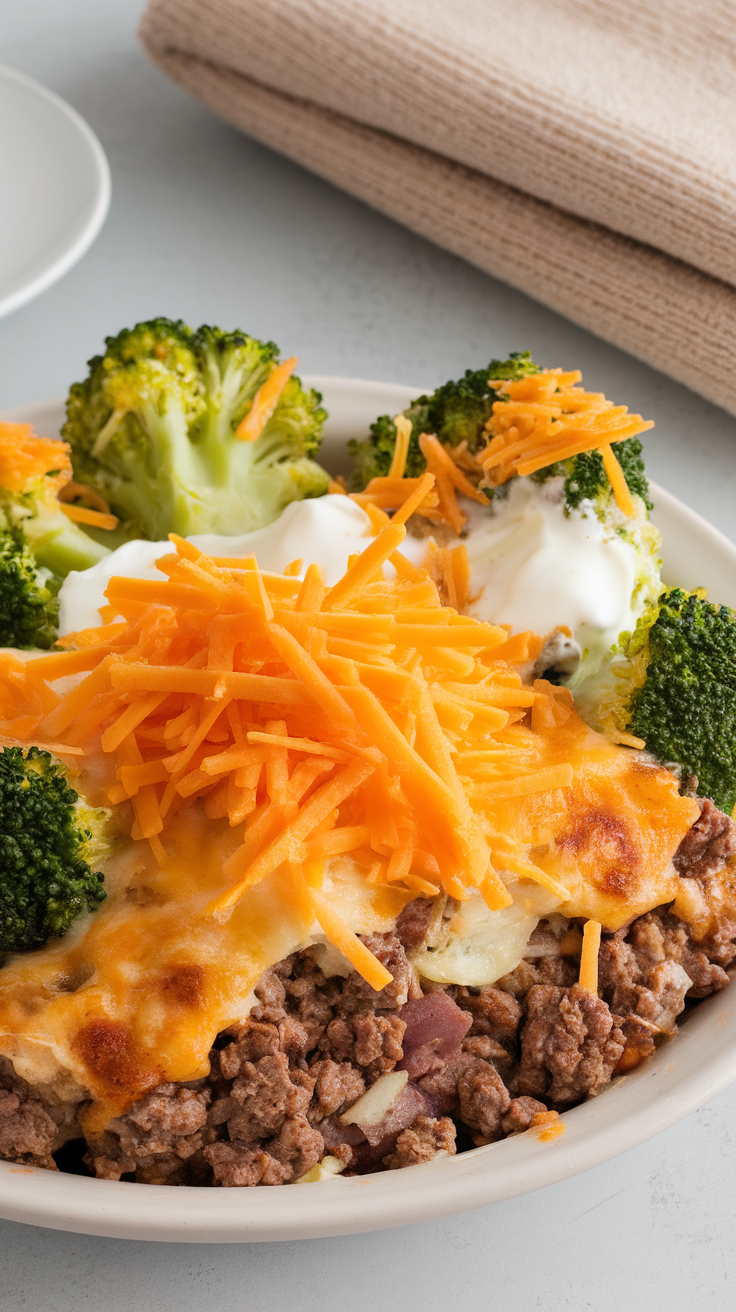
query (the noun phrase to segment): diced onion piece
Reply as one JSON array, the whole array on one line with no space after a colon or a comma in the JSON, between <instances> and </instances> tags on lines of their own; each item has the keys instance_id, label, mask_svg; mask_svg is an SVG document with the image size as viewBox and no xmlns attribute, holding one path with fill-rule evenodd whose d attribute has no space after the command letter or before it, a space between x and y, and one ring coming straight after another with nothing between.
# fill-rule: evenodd
<instances>
[{"instance_id":1,"label":"diced onion piece","mask_svg":"<svg viewBox=\"0 0 736 1312\"><path fill-rule=\"evenodd\" d=\"M295 1183L311 1183L334 1179L344 1170L346 1164L334 1156L326 1155L323 1159L295 1181Z\"/></svg>"},{"instance_id":2,"label":"diced onion piece","mask_svg":"<svg viewBox=\"0 0 736 1312\"><path fill-rule=\"evenodd\" d=\"M349 1108L339 1118L343 1124L356 1124L362 1127L377 1125L389 1112L408 1081L408 1073L404 1071L394 1071L379 1077L371 1087Z\"/></svg>"}]
</instances>

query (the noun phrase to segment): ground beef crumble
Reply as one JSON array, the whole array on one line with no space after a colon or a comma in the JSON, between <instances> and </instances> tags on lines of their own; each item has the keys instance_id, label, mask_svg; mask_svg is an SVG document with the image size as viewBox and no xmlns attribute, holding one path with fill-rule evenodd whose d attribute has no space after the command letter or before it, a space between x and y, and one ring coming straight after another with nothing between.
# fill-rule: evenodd
<instances>
[{"instance_id":1,"label":"ground beef crumble","mask_svg":"<svg viewBox=\"0 0 736 1312\"><path fill-rule=\"evenodd\" d=\"M674 858L675 867L682 876L703 878L720 872L728 859L736 854L736 828L731 819L717 808L711 799L700 799L701 814L684 838Z\"/></svg>"},{"instance_id":2,"label":"ground beef crumble","mask_svg":"<svg viewBox=\"0 0 736 1312\"><path fill-rule=\"evenodd\" d=\"M547 1098L555 1106L568 1105L598 1094L607 1086L625 1048L625 1041L616 1016L612 1014L606 1002L576 984L567 989L549 985L533 985L526 999L526 1018L521 1037L521 1061L512 1082L513 1092L538 1098Z\"/></svg>"},{"instance_id":3,"label":"ground beef crumble","mask_svg":"<svg viewBox=\"0 0 736 1312\"><path fill-rule=\"evenodd\" d=\"M271 1186L297 1181L328 1153L342 1162L346 1174L363 1174L425 1163L460 1150L518 1134L608 1087L613 1077L634 1067L677 1029L677 1020L692 1002L725 987L736 955L736 895L729 884L732 857L736 856L736 826L707 800L674 859L687 902L700 915L684 919L675 913L679 903L647 913L616 933L604 935L599 955L599 997L578 987L574 945L580 931L565 936L574 950L553 955L553 928L545 922L529 943L528 956L509 974L486 988L421 984L409 959L430 931L434 904L418 898L401 913L395 933L366 935L365 943L394 976L384 989L375 993L358 975L325 975L318 949L298 952L266 972L255 989L256 1003L248 1018L219 1035L211 1052L209 1077L191 1083L159 1085L86 1145L81 1139L74 1106L31 1086L0 1056L0 1159L56 1169L65 1140L78 1142L77 1167L101 1178L170 1185ZM377 1079L399 1068L409 1079L381 1121L369 1126L342 1123L341 1116Z\"/></svg>"},{"instance_id":4,"label":"ground beef crumble","mask_svg":"<svg viewBox=\"0 0 736 1312\"><path fill-rule=\"evenodd\" d=\"M53 1170L57 1169L52 1153L75 1131L76 1109L74 1103L64 1102L51 1094L35 1089L19 1076L8 1059L0 1055L0 1159L21 1164L38 1166Z\"/></svg>"}]
</instances>

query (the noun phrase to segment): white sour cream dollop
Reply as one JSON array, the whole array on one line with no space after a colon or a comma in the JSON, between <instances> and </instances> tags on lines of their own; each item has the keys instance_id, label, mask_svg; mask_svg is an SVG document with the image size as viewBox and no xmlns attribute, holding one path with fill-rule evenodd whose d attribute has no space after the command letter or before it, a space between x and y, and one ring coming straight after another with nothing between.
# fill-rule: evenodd
<instances>
[{"instance_id":1,"label":"white sour cream dollop","mask_svg":"<svg viewBox=\"0 0 736 1312\"><path fill-rule=\"evenodd\" d=\"M319 498L292 502L273 523L261 529L237 536L200 535L191 537L191 542L208 554L241 559L254 553L262 570L281 574L286 567L299 558L303 561L301 578L311 563L319 564L329 587L337 582L346 569L349 556L364 549L371 537L370 518L356 503L344 495L332 494ZM92 567L82 572L71 571L60 589L60 634L100 625L99 607L106 605L105 591L112 576L162 580L163 575L155 569L155 560L173 551L172 543L135 540L123 545Z\"/></svg>"},{"instance_id":2,"label":"white sour cream dollop","mask_svg":"<svg viewBox=\"0 0 736 1312\"><path fill-rule=\"evenodd\" d=\"M471 614L478 618L511 626L513 632L532 630L543 635L565 625L580 646L595 662L625 629L632 629L637 617L632 608L638 563L636 547L599 520L592 505L563 514L561 479L541 485L515 479L506 495L485 509L466 502L469 529L464 540L470 565ZM190 541L208 553L233 557L255 555L262 570L281 573L293 560L302 559L302 576L311 562L319 565L329 586L342 576L350 555L363 549L372 534L369 517L355 502L340 494L290 503L274 524L237 537L195 536ZM173 550L168 542L130 541L88 570L69 574L60 591L60 632L67 633L98 625L109 579L115 575L147 579L161 578L154 561ZM428 549L426 540L408 537L401 549L418 565Z\"/></svg>"},{"instance_id":3,"label":"white sour cream dollop","mask_svg":"<svg viewBox=\"0 0 736 1312\"><path fill-rule=\"evenodd\" d=\"M468 531L465 542L470 567L471 613L477 618L511 626L514 633L530 630L545 636L558 627L567 627L592 664L597 662L625 630L632 630L639 614L634 609L634 595L640 559L635 545L598 517L592 503L582 502L580 508L564 514L562 480L555 479L541 485L520 479L512 481L507 495L494 501L488 510L474 505L469 512Z\"/></svg>"}]
</instances>

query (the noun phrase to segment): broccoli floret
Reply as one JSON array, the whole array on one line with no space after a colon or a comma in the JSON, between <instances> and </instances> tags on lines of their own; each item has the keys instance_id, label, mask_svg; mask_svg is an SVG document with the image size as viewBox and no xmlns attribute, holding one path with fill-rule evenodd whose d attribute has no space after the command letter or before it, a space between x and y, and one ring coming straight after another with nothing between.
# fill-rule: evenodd
<instances>
[{"instance_id":1,"label":"broccoli floret","mask_svg":"<svg viewBox=\"0 0 736 1312\"><path fill-rule=\"evenodd\" d=\"M403 412L413 424L405 472L408 477L416 477L425 471L426 463L419 447L419 435L425 431L437 435L442 442L456 446L465 440L471 453L485 444L485 425L491 414L496 394L489 386L489 379L500 380L518 379L541 372L528 351L514 353L505 361L492 360L487 367L479 370L467 370L462 379L441 385L433 394L420 396ZM396 429L392 418L382 415L370 427L371 436L361 441L352 440L348 445L349 452L357 463L352 482L357 489L365 487L372 477L388 475L396 440Z\"/></svg>"},{"instance_id":2,"label":"broccoli floret","mask_svg":"<svg viewBox=\"0 0 736 1312\"><path fill-rule=\"evenodd\" d=\"M47 570L38 567L20 529L0 530L0 646L20 648L49 648L55 640L58 626L59 606L57 597L59 580Z\"/></svg>"},{"instance_id":3,"label":"broccoli floret","mask_svg":"<svg viewBox=\"0 0 736 1312\"><path fill-rule=\"evenodd\" d=\"M662 762L678 768L684 781L697 776L699 794L709 797L722 809L730 813L736 801L736 614L730 608L709 602L702 591L687 593L676 587L663 592L656 604L642 617L633 633L621 635L616 655L606 674L575 694L578 707L588 721L616 736L623 732L645 741L646 749Z\"/></svg>"},{"instance_id":4,"label":"broccoli floret","mask_svg":"<svg viewBox=\"0 0 736 1312\"><path fill-rule=\"evenodd\" d=\"M86 569L107 555L107 549L90 538L66 516L58 500L58 493L72 475L67 447L59 442L33 435L30 425L0 422L0 645L22 648L49 648L55 640L59 610L57 596L63 577L72 569Z\"/></svg>"},{"instance_id":5,"label":"broccoli floret","mask_svg":"<svg viewBox=\"0 0 736 1312\"><path fill-rule=\"evenodd\" d=\"M71 387L63 435L70 444L76 478L100 491L128 526L129 535L159 540L171 532L237 534L271 523L292 500L323 495L330 478L309 456L319 449L325 415L318 392L305 390L296 376L289 379L259 437L251 441L238 439L235 430L251 409L256 393L277 367L278 348L237 331L229 333L205 325L195 332L181 322L159 318L106 339L106 354L90 359L88 379Z\"/></svg>"},{"instance_id":6,"label":"broccoli floret","mask_svg":"<svg viewBox=\"0 0 736 1312\"><path fill-rule=\"evenodd\" d=\"M31 553L38 567L54 576L54 582L44 576L52 591L57 590L61 580L73 569L82 570L91 567L108 554L108 549L91 538L66 516L57 495L71 477L71 465L67 446L59 442L33 435L29 425L0 423L0 532L10 535Z\"/></svg>"},{"instance_id":7,"label":"broccoli floret","mask_svg":"<svg viewBox=\"0 0 736 1312\"><path fill-rule=\"evenodd\" d=\"M106 845L105 830L107 812L91 810L68 783L65 766L48 752L33 746L27 749L8 747L0 750L0 952L14 952L40 946L50 938L65 934L76 917L97 908L106 895L102 887L103 875L92 869Z\"/></svg>"},{"instance_id":8,"label":"broccoli floret","mask_svg":"<svg viewBox=\"0 0 736 1312\"><path fill-rule=\"evenodd\" d=\"M419 435L425 431L437 435L442 442L455 446L466 440L471 455L486 444L485 427L498 394L488 386L489 379L515 380L541 372L528 351L514 353L504 362L493 360L486 369L466 372L461 380L444 384L432 394L419 397L403 412L411 421L412 429L405 470L406 477L416 477L425 471L426 463L419 446ZM598 502L601 497L607 502L612 494L600 451L590 451L544 468L529 477L541 484L556 476L565 477L565 511L578 508L584 499ZM352 480L355 489L362 489L374 477L388 475L395 447L396 431L394 420L384 414L370 426L371 438L348 443L348 450L357 463ZM615 450L630 491L641 498L648 510L652 509L640 442L636 437L616 444ZM508 483L497 489L485 488L487 497L508 495Z\"/></svg>"},{"instance_id":9,"label":"broccoli floret","mask_svg":"<svg viewBox=\"0 0 736 1312\"><path fill-rule=\"evenodd\" d=\"M600 497L610 498L612 491L600 451L593 450L543 468L529 477L541 484L556 476L565 476L565 505L567 512L578 508L583 500L597 502ZM640 497L648 511L652 509L642 453L642 444L638 438L634 437L617 443L614 450L631 493Z\"/></svg>"},{"instance_id":10,"label":"broccoli floret","mask_svg":"<svg viewBox=\"0 0 736 1312\"><path fill-rule=\"evenodd\" d=\"M616 443L615 450L631 493L636 497L633 516L621 511L598 449L554 463L526 477L515 475L495 487L479 484L489 503L489 513L503 513L505 499L517 506L531 494L559 507L560 515L597 516L604 540L622 539L634 550L634 578L629 610L631 626L652 607L661 591L660 535L647 516L651 508L641 446L636 436ZM422 432L435 433L448 448L464 442L471 456L484 449L489 439L488 422L499 394L488 381L517 381L542 373L528 352L512 354L506 362L492 361L484 370L468 371L461 380L443 385L433 394L419 397L402 413L410 420L412 428L404 474L408 477L418 477L427 467L418 442ZM348 444L356 463L352 486L363 489L372 478L388 475L397 442L394 420L384 414L372 425L369 439ZM611 641L616 629L599 629L589 624L574 635L580 654L574 673L569 671L570 657L565 656L566 666L556 673L572 689L577 689L611 661ZM543 492L536 487L555 479L557 483ZM470 529L471 536L478 523L476 509Z\"/></svg>"}]
</instances>

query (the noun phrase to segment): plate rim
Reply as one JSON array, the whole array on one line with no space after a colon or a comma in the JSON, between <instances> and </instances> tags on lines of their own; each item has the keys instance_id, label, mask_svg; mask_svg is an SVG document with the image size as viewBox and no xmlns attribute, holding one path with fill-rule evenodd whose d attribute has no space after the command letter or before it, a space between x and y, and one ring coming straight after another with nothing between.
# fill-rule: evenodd
<instances>
[{"instance_id":1,"label":"plate rim","mask_svg":"<svg viewBox=\"0 0 736 1312\"><path fill-rule=\"evenodd\" d=\"M0 81L15 82L47 102L72 125L86 146L96 184L96 196L85 221L74 239L63 253L50 262L46 267L14 292L0 298L0 318L5 317L37 297L65 275L80 260L99 234L109 211L112 189L110 167L104 150L96 134L81 114L62 97L29 75L0 62Z\"/></svg>"},{"instance_id":2,"label":"plate rim","mask_svg":"<svg viewBox=\"0 0 736 1312\"><path fill-rule=\"evenodd\" d=\"M307 1186L308 1190L225 1190L191 1187L184 1189L95 1180L0 1162L0 1217L70 1232L148 1241L225 1243L274 1241L323 1237L382 1229L455 1214L552 1185L605 1162L659 1134L709 1101L736 1080L736 987L705 1000L674 1040L631 1074L619 1080L601 1096L562 1114L567 1132L552 1143L540 1143L531 1132L455 1157L404 1170ZM688 534L693 534L736 572L736 544L666 490L652 483L655 503ZM419 393L401 384L324 375L304 375L304 382L347 398L386 397L401 404L402 397ZM0 419L22 420L24 411L59 413L63 398L2 410Z\"/></svg>"}]
</instances>

